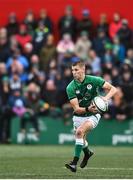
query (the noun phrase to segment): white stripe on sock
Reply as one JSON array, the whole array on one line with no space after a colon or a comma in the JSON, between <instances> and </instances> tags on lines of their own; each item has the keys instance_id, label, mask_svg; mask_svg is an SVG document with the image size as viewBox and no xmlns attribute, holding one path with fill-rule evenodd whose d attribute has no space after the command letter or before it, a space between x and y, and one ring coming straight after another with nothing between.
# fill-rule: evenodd
<instances>
[{"instance_id":1,"label":"white stripe on sock","mask_svg":"<svg viewBox=\"0 0 133 180\"><path fill-rule=\"evenodd\" d=\"M84 141L81 137L80 139L76 139L76 145L83 145L84 143Z\"/></svg>"}]
</instances>

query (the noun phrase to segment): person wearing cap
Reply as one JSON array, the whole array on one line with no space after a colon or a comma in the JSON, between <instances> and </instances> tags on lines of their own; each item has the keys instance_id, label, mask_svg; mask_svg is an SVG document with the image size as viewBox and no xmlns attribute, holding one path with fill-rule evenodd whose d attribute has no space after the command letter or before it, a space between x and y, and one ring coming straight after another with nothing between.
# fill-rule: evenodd
<instances>
[{"instance_id":1,"label":"person wearing cap","mask_svg":"<svg viewBox=\"0 0 133 180\"><path fill-rule=\"evenodd\" d=\"M83 9L82 12L82 16L77 25L77 31L79 35L82 31L84 31L88 32L90 37L92 36L92 33L93 23L90 17L90 11L87 9Z\"/></svg>"},{"instance_id":2,"label":"person wearing cap","mask_svg":"<svg viewBox=\"0 0 133 180\"><path fill-rule=\"evenodd\" d=\"M126 19L122 19L122 25L118 32L117 33L117 34L120 39L120 41L123 45L124 43L124 45L126 49L126 50L130 48L130 46L131 48L133 44L132 41L132 31L129 26L128 24L128 20Z\"/></svg>"}]
</instances>

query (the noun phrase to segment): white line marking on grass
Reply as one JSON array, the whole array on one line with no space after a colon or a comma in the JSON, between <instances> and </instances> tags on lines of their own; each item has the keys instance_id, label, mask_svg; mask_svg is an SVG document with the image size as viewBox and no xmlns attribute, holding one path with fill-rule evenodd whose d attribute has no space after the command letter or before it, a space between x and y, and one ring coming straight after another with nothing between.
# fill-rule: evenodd
<instances>
[{"instance_id":1,"label":"white line marking on grass","mask_svg":"<svg viewBox=\"0 0 133 180\"><path fill-rule=\"evenodd\" d=\"M114 168L109 168L111 167L106 168L102 167L103 168L97 167L87 167L84 169L89 169L94 170L92 169L97 170L128 170L132 171L133 169L133 168L118 168L120 167L116 168L118 167Z\"/></svg>"},{"instance_id":2,"label":"white line marking on grass","mask_svg":"<svg viewBox=\"0 0 133 180\"><path fill-rule=\"evenodd\" d=\"M120 167L116 168L118 167L114 168L106 167L108 168L103 167L99 168L101 167L85 167L84 169L97 170L120 170L125 171L125 170L129 171L133 171L133 168L118 168ZM64 166L63 168L65 168Z\"/></svg>"}]
</instances>

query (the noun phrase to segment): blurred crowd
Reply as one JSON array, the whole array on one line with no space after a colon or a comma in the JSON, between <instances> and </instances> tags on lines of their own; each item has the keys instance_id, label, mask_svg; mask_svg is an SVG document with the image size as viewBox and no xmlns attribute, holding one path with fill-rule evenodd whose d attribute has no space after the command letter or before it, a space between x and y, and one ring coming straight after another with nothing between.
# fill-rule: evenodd
<instances>
[{"instance_id":1,"label":"blurred crowd","mask_svg":"<svg viewBox=\"0 0 133 180\"><path fill-rule=\"evenodd\" d=\"M57 21L59 38L55 38L55 24L48 14L46 9L42 9L36 18L33 11L29 10L21 22L17 19L17 15L13 12L9 14L8 20L4 27L0 27L0 106L0 142L5 142L10 140L10 131L11 121L14 116L20 117L21 130L21 134L25 135L27 121L30 121L35 129L36 139L39 133L38 122L38 115L49 115L55 118L60 116L63 120L66 125L72 113L70 105L68 102L65 89L68 83L72 80L71 63L76 61L80 58L85 61L87 68L87 73L92 75L101 76L107 81L118 87L118 92L109 104L109 112L103 115L105 119L116 119L119 121L123 121L133 117L133 34L133 30L129 25L128 19L121 17L119 13L114 13L112 17L112 21L108 22L107 14L100 14L99 21L96 25L91 17L90 9L82 9L82 16L79 20L73 15L73 6L67 6L63 16ZM21 142L22 137L21 135L20 140Z\"/></svg>"}]
</instances>

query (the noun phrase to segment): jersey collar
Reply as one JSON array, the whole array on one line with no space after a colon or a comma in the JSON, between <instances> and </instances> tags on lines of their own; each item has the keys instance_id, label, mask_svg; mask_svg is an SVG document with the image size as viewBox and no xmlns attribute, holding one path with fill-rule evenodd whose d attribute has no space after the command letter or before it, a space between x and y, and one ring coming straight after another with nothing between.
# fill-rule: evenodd
<instances>
[{"instance_id":1,"label":"jersey collar","mask_svg":"<svg viewBox=\"0 0 133 180\"><path fill-rule=\"evenodd\" d=\"M74 80L77 84L81 84L84 83L86 76L85 74L84 80L81 82L78 81L74 79Z\"/></svg>"}]
</instances>

